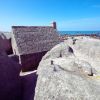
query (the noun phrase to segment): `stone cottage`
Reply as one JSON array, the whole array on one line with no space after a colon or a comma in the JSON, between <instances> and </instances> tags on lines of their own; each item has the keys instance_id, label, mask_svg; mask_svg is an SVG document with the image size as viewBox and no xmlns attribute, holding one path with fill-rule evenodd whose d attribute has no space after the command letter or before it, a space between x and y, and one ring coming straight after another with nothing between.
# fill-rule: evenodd
<instances>
[{"instance_id":1,"label":"stone cottage","mask_svg":"<svg viewBox=\"0 0 100 100\"><path fill-rule=\"evenodd\" d=\"M56 22L53 22L52 26L12 26L12 45L13 53L19 57L19 62L22 66L22 70L24 71L35 70L37 67L41 59L48 50L49 50L54 46L60 42L59 40L59 36L57 32L56 26Z\"/></svg>"}]
</instances>

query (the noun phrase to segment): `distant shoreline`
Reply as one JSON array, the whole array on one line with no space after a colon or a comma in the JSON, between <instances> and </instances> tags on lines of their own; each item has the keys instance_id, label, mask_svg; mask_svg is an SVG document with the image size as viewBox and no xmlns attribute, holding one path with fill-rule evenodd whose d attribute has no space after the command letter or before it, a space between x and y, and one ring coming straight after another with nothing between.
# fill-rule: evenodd
<instances>
[{"instance_id":1,"label":"distant shoreline","mask_svg":"<svg viewBox=\"0 0 100 100\"><path fill-rule=\"evenodd\" d=\"M88 35L95 34L99 34L100 36L100 31L59 31L57 32L61 35L77 35L84 34L82 35L86 34Z\"/></svg>"}]
</instances>

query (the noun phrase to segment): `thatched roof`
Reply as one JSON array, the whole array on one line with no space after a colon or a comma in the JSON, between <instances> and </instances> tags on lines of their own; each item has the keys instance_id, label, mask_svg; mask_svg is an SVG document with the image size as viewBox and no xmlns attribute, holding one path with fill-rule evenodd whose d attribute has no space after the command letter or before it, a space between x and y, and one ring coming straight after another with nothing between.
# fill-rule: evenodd
<instances>
[{"instance_id":1,"label":"thatched roof","mask_svg":"<svg viewBox=\"0 0 100 100\"><path fill-rule=\"evenodd\" d=\"M53 46L59 43L59 40L58 35L56 29L52 28L54 27L48 26L13 26L12 29L13 29L13 33L18 49L19 54L22 55L26 54L35 53L39 52L46 51L50 50Z\"/></svg>"}]
</instances>

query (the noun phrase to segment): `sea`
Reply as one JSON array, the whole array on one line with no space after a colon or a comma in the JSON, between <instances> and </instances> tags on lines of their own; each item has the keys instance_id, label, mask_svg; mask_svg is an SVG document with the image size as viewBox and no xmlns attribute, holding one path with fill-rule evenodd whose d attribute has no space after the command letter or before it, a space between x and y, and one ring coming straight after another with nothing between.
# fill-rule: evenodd
<instances>
[{"instance_id":1,"label":"sea","mask_svg":"<svg viewBox=\"0 0 100 100\"><path fill-rule=\"evenodd\" d=\"M69 35L73 35L84 34L82 35L86 34L88 35L91 34L98 34L100 37L100 31L59 31L58 30L59 34L63 35L67 34Z\"/></svg>"}]
</instances>

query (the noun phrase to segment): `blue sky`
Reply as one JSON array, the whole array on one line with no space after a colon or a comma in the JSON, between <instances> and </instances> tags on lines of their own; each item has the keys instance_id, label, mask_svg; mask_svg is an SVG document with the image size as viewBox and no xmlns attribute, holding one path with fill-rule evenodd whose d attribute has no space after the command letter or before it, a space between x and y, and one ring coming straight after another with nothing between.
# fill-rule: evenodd
<instances>
[{"instance_id":1,"label":"blue sky","mask_svg":"<svg viewBox=\"0 0 100 100\"><path fill-rule=\"evenodd\" d=\"M57 22L58 30L66 30L70 31L79 30L100 30L100 0L0 0L0 31L11 31L11 26L14 25L29 25L27 26L34 25L32 26L37 25L37 26L44 25L51 25L49 24L53 21L55 21Z\"/></svg>"}]
</instances>

